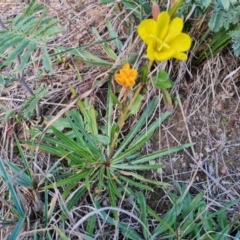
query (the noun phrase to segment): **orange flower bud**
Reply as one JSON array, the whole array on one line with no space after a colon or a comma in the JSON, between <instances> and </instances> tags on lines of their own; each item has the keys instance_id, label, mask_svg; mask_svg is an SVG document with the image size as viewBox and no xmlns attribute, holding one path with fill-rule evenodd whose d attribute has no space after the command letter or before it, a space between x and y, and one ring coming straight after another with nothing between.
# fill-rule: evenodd
<instances>
[{"instance_id":1,"label":"orange flower bud","mask_svg":"<svg viewBox=\"0 0 240 240\"><path fill-rule=\"evenodd\" d=\"M114 77L117 82L124 87L131 87L135 85L135 81L138 75L138 73L136 69L132 69L130 68L130 64L126 63L120 70L120 72L115 74Z\"/></svg>"}]
</instances>

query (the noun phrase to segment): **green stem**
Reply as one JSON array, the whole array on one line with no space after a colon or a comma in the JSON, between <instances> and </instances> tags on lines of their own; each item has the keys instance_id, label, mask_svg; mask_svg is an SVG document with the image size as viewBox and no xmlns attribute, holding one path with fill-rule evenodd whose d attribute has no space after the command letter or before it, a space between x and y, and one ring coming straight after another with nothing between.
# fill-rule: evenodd
<instances>
[{"instance_id":1,"label":"green stem","mask_svg":"<svg viewBox=\"0 0 240 240\"><path fill-rule=\"evenodd\" d=\"M163 99L165 104L167 107L167 109L171 110L173 106L172 99L167 89L161 89L163 95Z\"/></svg>"},{"instance_id":2,"label":"green stem","mask_svg":"<svg viewBox=\"0 0 240 240\"><path fill-rule=\"evenodd\" d=\"M137 89L135 93L128 106L122 111L118 124L119 129L118 130L114 135L114 137L111 144L110 148L110 152L105 165L108 166L110 166L111 158L113 154L115 146L116 141L118 138L119 134L121 130L124 125L124 123L126 116L131 109L132 106L141 90L144 84L142 83L141 82Z\"/></svg>"}]
</instances>

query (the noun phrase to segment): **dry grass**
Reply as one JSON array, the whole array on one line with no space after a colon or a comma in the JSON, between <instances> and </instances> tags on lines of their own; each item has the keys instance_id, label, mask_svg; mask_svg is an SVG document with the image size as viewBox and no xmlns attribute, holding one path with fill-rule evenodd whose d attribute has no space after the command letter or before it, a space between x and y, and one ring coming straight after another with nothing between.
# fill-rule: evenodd
<instances>
[{"instance_id":1,"label":"dry grass","mask_svg":"<svg viewBox=\"0 0 240 240\"><path fill-rule=\"evenodd\" d=\"M206 200L211 208L221 207L223 203L240 197L239 183L240 179L240 101L239 60L234 57L229 49L195 69L192 68L185 63L177 63L173 61L156 66L150 74L150 76L160 68L167 70L176 84L171 93L179 101L178 106L174 108L171 116L154 135L146 149L149 152L160 149L169 148L189 142L197 143L192 148L160 160L165 166L162 173L154 174L152 178L167 180L170 177L178 182L187 184L192 193L204 191ZM41 0L37 1L49 7L51 15L58 18L66 31L48 45L51 49L59 45L73 47L94 42L98 40L91 30L92 26L97 28L103 39L109 37L106 28L106 19L110 19L114 27L125 43L122 51L118 55L118 59L113 65L112 70L119 66L127 57L137 52L139 56L138 67L142 64L140 57L144 52L144 48L139 39L119 20L113 4L99 6L98 1L74 1L70 0L58 1ZM74 87L83 98L90 96L95 99L95 103L99 110L104 109L105 84L111 71L110 68L90 67L69 57L62 63L54 65L54 76L40 76L38 63L36 63L26 72L26 80L33 89L42 85L47 85L49 92L42 105L45 116L52 115L58 118L74 105L69 86ZM15 149L13 134L14 131L20 139L26 139L30 136L25 132L36 122L32 120L24 121L19 125L14 118L0 122L0 154L2 158L21 165L21 161ZM65 204L58 189L52 192L51 206L56 208L47 226L42 225L39 210L34 207L36 201L42 202L36 196L28 210L35 214L34 221L38 222L38 230L34 230L34 226L30 221L25 227L19 238L24 240L27 235L33 236L33 232L51 229L55 226L61 228L62 225L59 206ZM27 96L26 91L16 82L1 90L0 95L0 119L9 111L17 113L22 103ZM65 227L66 233L74 239L81 239L80 231L85 231L82 224L87 216L86 201L82 200L80 205L70 212ZM28 150L24 152L29 159L34 175L39 179L46 177L45 173L54 163L55 159L38 152L33 158ZM0 13L4 20L20 13L27 4L11 0L2 0L0 4ZM163 214L161 206L166 204L168 191L155 195L151 194L147 196L158 214ZM101 46L99 45L87 49L99 57L111 61ZM9 204L0 197L1 209L0 214L10 219ZM144 107L152 96L158 94L153 88L149 87ZM98 222L99 236L104 232L104 223L99 218ZM119 232L110 232L105 235L109 235L113 239L119 239ZM165 111L163 105L159 103L157 115ZM5 231L1 230L0 239L8 239ZM7 188L3 183L0 189L2 197ZM19 197L26 198L26 192L19 190ZM45 119L43 127L49 126L52 122ZM94 89L93 84L100 81L99 87ZM77 77L77 70L81 75L81 82ZM137 227L137 223L133 221L131 228ZM77 183L76 190L80 188L82 183ZM36 187L35 194L41 194ZM130 13L125 13L125 21ZM130 209L130 215L135 216Z\"/></svg>"}]
</instances>

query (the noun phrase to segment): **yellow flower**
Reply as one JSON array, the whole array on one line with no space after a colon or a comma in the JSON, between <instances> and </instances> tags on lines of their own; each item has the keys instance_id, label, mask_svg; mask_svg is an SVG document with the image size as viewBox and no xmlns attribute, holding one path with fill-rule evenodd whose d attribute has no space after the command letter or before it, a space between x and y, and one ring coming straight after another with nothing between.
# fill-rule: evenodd
<instances>
[{"instance_id":1,"label":"yellow flower","mask_svg":"<svg viewBox=\"0 0 240 240\"><path fill-rule=\"evenodd\" d=\"M114 76L116 81L121 85L124 87L131 87L135 85L135 81L138 75L137 70L133 69L131 69L129 64L127 63L120 69L120 73L116 73Z\"/></svg>"},{"instance_id":2,"label":"yellow flower","mask_svg":"<svg viewBox=\"0 0 240 240\"><path fill-rule=\"evenodd\" d=\"M180 17L175 17L171 22L169 12L162 12L158 15L157 22L153 19L147 19L142 21L138 27L138 33L141 38L147 45L147 55L150 60L163 61L173 58L180 60L186 60L187 56L184 52L190 49L191 45L191 39L188 34L182 33L183 25L183 21Z\"/></svg>"}]
</instances>

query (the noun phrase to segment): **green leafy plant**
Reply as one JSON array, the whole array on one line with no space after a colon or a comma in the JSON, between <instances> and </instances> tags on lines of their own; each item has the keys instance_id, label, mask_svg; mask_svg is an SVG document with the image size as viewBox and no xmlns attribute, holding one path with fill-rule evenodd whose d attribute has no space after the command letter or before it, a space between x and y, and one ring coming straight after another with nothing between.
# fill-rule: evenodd
<instances>
[{"instance_id":1,"label":"green leafy plant","mask_svg":"<svg viewBox=\"0 0 240 240\"><path fill-rule=\"evenodd\" d=\"M113 93L109 84L109 89L107 105L107 110L105 118L106 124L101 127L97 122L97 114L89 99L77 102L81 113L75 110L69 111L66 115L66 119L69 127L62 132L53 126L51 128L52 134L46 134L43 138L41 143L33 142L25 142L24 144L34 148L38 146L40 150L50 153L68 161L69 166L67 169L68 174L63 173L54 177L57 187L68 185L63 194L64 200L75 186L75 182L82 181L85 183L74 195L67 204L69 210L86 191L93 191L93 185L96 192L108 190L109 198L112 206L116 206L116 197L121 198L125 190L129 195L134 188L153 191L151 185L162 187L168 187L167 183L146 179L141 175L141 171L152 170L162 168L163 164L150 164L149 162L158 158L178 151L192 145L188 144L170 149L157 151L147 155L143 154L143 146L151 137L154 132L169 115L168 111L162 115L160 119L155 120L145 127L144 124L149 120L159 101L157 97L152 100L141 115L137 123L131 129L125 137L120 137L122 120L128 118L130 109L125 112L125 117L121 116L117 125L112 117L115 104L122 106ZM31 132L32 135L38 136L40 131ZM55 184L49 184L45 188L52 188ZM125 187L127 183L130 187Z\"/></svg>"},{"instance_id":2,"label":"green leafy plant","mask_svg":"<svg viewBox=\"0 0 240 240\"><path fill-rule=\"evenodd\" d=\"M232 0L220 0L210 1L186 0L181 8L181 13L187 14L191 9L193 4L197 4L196 5L191 13L191 17L196 20L191 21L187 24L190 29L190 26L194 26L193 33L194 36L198 36L199 32L202 35L197 43L196 47L194 49L194 54L193 65L197 66L205 61L205 60L210 59L223 50L227 46L231 43L235 56L239 56L240 52L239 39L239 28L238 24L240 17L240 6L238 1ZM208 28L205 27L208 25ZM198 37L195 38L198 40Z\"/></svg>"},{"instance_id":3,"label":"green leafy plant","mask_svg":"<svg viewBox=\"0 0 240 240\"><path fill-rule=\"evenodd\" d=\"M1 62L0 67L1 69L6 66L11 67L15 62L19 55L21 60L18 67L14 69L14 72L21 72L25 69L29 62L29 58L34 51L39 48L41 49L41 53L39 58L41 59L44 67L46 71L51 71L51 61L46 46L47 42L51 39L62 30L58 25L58 20L47 16L48 9L42 5L36 3L36 0L32 0L23 14L17 16L12 20L8 26L3 28L0 32L0 41L5 43L0 47L0 55L3 61ZM2 73L0 77L3 77ZM38 17L35 15L38 14Z\"/></svg>"},{"instance_id":4,"label":"green leafy plant","mask_svg":"<svg viewBox=\"0 0 240 240\"><path fill-rule=\"evenodd\" d=\"M63 30L58 25L58 20L50 17L47 14L49 9L41 5L36 3L36 0L32 0L29 4L24 13L17 16L9 22L6 27L0 18L0 41L4 43L0 46L0 56L2 60L0 64L0 84L3 85L7 84L16 79L16 74L19 81L26 90L34 97L35 95L31 88L28 85L25 80L24 71L30 63L29 60L32 54L38 49L40 53L38 59L34 59L34 61L38 60L42 60L43 69L52 73L52 65L50 56L47 49L47 43L55 36ZM41 111L37 101L35 101L37 116L41 116ZM29 101L33 102L32 99Z\"/></svg>"}]
</instances>

